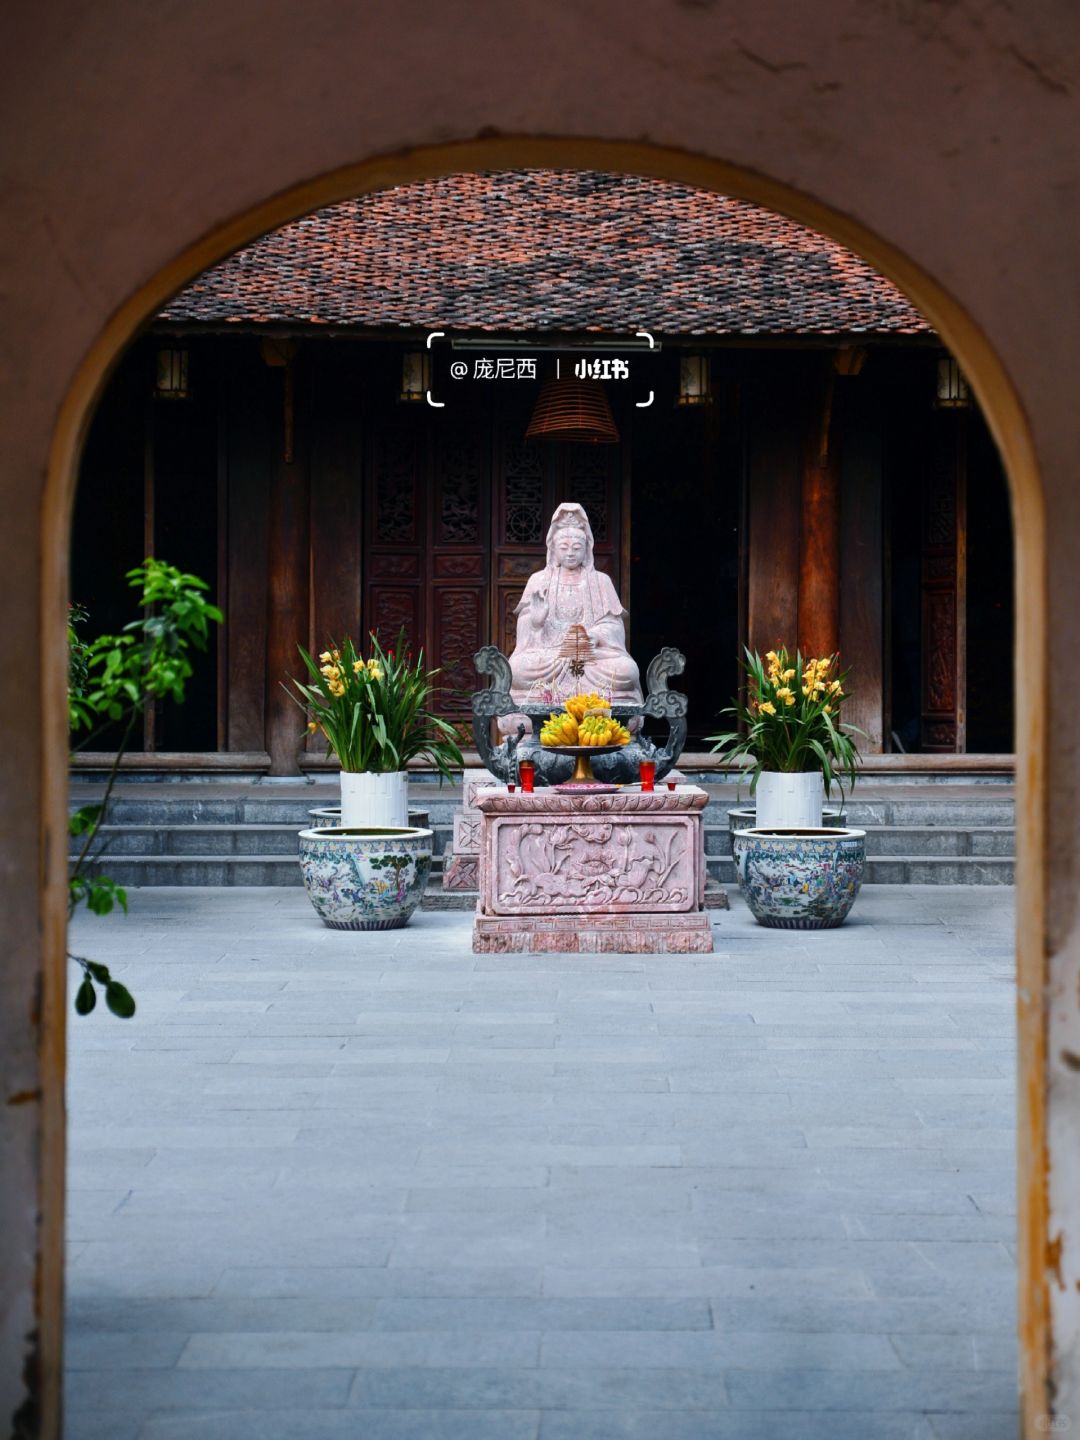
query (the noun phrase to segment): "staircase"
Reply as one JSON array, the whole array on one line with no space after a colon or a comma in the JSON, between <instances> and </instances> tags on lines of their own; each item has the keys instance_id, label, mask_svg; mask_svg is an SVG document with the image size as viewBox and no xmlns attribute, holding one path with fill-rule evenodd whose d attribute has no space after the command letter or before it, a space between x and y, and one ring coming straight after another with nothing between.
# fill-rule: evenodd
<instances>
[{"instance_id":1,"label":"staircase","mask_svg":"<svg viewBox=\"0 0 1080 1440\"><path fill-rule=\"evenodd\" d=\"M256 886L301 884L297 855L297 832L311 823L308 810L339 804L336 784L277 786L244 783L214 784L177 782L123 784L114 791L109 825L100 832L108 847L100 867L123 886ZM891 784L862 785L846 808L846 823L867 830L867 884L1012 884L1014 880L1014 813L1012 784ZM708 875L717 882L734 884L728 811L738 804L734 786L706 784L713 800L706 812L705 834ZM426 811L435 834L435 879L451 842L453 810L461 803L458 788L423 782L410 787L410 809ZM72 806L99 799L100 786L78 781L72 785Z\"/></svg>"}]
</instances>

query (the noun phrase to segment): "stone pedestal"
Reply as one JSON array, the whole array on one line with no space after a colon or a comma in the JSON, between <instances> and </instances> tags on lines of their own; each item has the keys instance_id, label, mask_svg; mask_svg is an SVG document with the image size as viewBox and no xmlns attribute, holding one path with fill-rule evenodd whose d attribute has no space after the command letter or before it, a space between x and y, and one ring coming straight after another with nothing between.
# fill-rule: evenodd
<instances>
[{"instance_id":1,"label":"stone pedestal","mask_svg":"<svg viewBox=\"0 0 1080 1440\"><path fill-rule=\"evenodd\" d=\"M478 865L480 846L480 814L475 803L477 795L482 789L499 786L499 781L486 768L465 769L463 776L463 805L454 813L452 849L445 857L442 878L443 890L472 892L478 890Z\"/></svg>"},{"instance_id":2,"label":"stone pedestal","mask_svg":"<svg viewBox=\"0 0 1080 1440\"><path fill-rule=\"evenodd\" d=\"M709 953L713 948L710 920L705 910L705 861L702 819L709 795L697 786L681 786L673 792L624 790L611 794L575 794L547 788L528 795L497 789L482 789L474 800L480 815L479 895L473 935L474 952Z\"/></svg>"}]
</instances>

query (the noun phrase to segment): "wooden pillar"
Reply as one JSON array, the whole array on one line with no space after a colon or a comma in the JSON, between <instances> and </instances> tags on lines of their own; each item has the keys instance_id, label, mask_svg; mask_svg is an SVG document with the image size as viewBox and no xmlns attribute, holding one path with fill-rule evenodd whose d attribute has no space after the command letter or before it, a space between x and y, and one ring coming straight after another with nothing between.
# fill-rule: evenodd
<instances>
[{"instance_id":1,"label":"wooden pillar","mask_svg":"<svg viewBox=\"0 0 1080 1440\"><path fill-rule=\"evenodd\" d=\"M264 360L282 373L281 429L273 466L270 514L267 600L266 737L271 776L289 776L299 774L299 755L305 734L304 715L282 686L290 677L302 674L297 644L307 644L309 625L309 494L307 466L296 459L294 440L293 351L287 343L264 342Z\"/></svg>"},{"instance_id":2,"label":"wooden pillar","mask_svg":"<svg viewBox=\"0 0 1080 1440\"><path fill-rule=\"evenodd\" d=\"M799 485L800 463L800 418L796 412L795 387L788 382L787 371L774 363L748 392L746 484L747 488L748 532L746 569L748 647L761 653L784 646L791 647L797 640L798 565L800 514Z\"/></svg>"},{"instance_id":3,"label":"wooden pillar","mask_svg":"<svg viewBox=\"0 0 1080 1440\"><path fill-rule=\"evenodd\" d=\"M804 656L821 656L835 653L840 647L840 475L830 443L834 378L830 359L828 373L809 418L802 459L798 599L798 645Z\"/></svg>"},{"instance_id":4,"label":"wooden pillar","mask_svg":"<svg viewBox=\"0 0 1080 1440\"><path fill-rule=\"evenodd\" d=\"M921 710L921 749L925 752L964 753L966 746L966 410L943 409L934 415L931 458L924 477L921 573L922 647Z\"/></svg>"},{"instance_id":5,"label":"wooden pillar","mask_svg":"<svg viewBox=\"0 0 1080 1440\"><path fill-rule=\"evenodd\" d=\"M834 431L841 439L836 447L841 489L840 651L842 667L851 671L850 692L844 706L844 719L864 731L858 742L864 754L882 753L885 735L885 656L884 479L880 391L872 375L866 379L838 380L834 408Z\"/></svg>"}]
</instances>

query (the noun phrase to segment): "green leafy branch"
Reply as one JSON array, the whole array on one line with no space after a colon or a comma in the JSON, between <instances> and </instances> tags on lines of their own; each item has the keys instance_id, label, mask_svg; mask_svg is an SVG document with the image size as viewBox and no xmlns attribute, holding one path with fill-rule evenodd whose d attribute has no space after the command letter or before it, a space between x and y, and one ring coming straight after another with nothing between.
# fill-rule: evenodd
<instances>
[{"instance_id":1,"label":"green leafy branch","mask_svg":"<svg viewBox=\"0 0 1080 1440\"><path fill-rule=\"evenodd\" d=\"M69 817L69 834L83 841L69 875L68 920L83 903L93 914L106 915L118 906L128 912L126 890L96 869L107 847L98 841L125 752L137 721L150 703L165 699L183 703L186 683L193 673L191 651L206 651L211 624L223 621L221 611L206 599L207 585L201 579L151 557L127 573L128 584L139 591L139 617L125 626L122 633L85 641L80 632L88 617L82 606L69 606L69 721L72 732L87 731L78 748L83 748L110 726L121 725L120 737L101 801L78 809ZM96 1006L96 984L103 987L107 1008L123 1019L135 1014L135 1002L123 984L112 978L106 966L72 954L70 958L82 967L83 978L75 997L76 1012L85 1016Z\"/></svg>"}]
</instances>

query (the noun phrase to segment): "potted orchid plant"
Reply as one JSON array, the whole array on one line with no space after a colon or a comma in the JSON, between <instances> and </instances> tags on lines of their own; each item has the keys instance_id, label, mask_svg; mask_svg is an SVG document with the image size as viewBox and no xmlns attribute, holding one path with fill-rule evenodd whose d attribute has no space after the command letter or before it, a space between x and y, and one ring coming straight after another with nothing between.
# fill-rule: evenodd
<instances>
[{"instance_id":1,"label":"potted orchid plant","mask_svg":"<svg viewBox=\"0 0 1080 1440\"><path fill-rule=\"evenodd\" d=\"M740 890L757 922L767 927L797 929L833 928L844 922L859 892L865 864L865 830L823 825L823 799L835 781L844 799L844 784L854 785L859 754L853 736L863 733L840 718L847 694L847 673L840 669L838 655L806 659L783 648L761 656L746 650L747 695L723 713L735 715L739 729L709 738L728 761L748 761L752 772L751 792L756 798L756 825L733 832L733 853Z\"/></svg>"},{"instance_id":2,"label":"potted orchid plant","mask_svg":"<svg viewBox=\"0 0 1080 1440\"><path fill-rule=\"evenodd\" d=\"M838 655L805 659L797 649L793 657L784 647L761 657L747 648L744 666L747 676L746 699L737 699L722 713L736 717L737 729L708 738L727 763L750 761L752 795L756 798L758 826L821 826L824 797L836 782L843 800L845 779L850 790L856 778L858 751L854 736L864 733L842 720L842 708L847 695L847 672L840 669Z\"/></svg>"},{"instance_id":3,"label":"potted orchid plant","mask_svg":"<svg viewBox=\"0 0 1080 1440\"><path fill-rule=\"evenodd\" d=\"M321 732L341 764L342 826L408 826L407 767L411 759L425 759L447 780L464 763L453 726L428 710L439 671L424 669L422 652L414 660L402 630L394 647L385 650L372 634L367 658L361 655L348 635L315 657L298 645L308 673L306 683L293 678L291 694L307 715L309 733Z\"/></svg>"}]
</instances>

